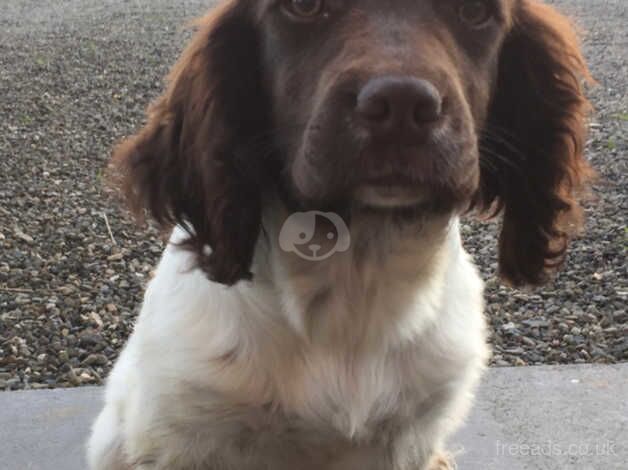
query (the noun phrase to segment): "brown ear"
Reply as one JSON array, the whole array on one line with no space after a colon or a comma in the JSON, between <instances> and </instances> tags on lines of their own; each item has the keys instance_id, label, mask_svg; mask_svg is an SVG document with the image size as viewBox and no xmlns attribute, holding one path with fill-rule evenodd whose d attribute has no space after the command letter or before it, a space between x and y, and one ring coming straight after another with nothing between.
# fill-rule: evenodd
<instances>
[{"instance_id":1,"label":"brown ear","mask_svg":"<svg viewBox=\"0 0 628 470\"><path fill-rule=\"evenodd\" d=\"M521 0L518 4L513 28L503 47L500 57L496 90L490 109L481 144L482 162L482 183L478 203L484 210L495 209L502 212L504 217L499 249L500 275L513 285L539 284L547 280L547 275L562 265L569 238L581 225L581 210L577 198L593 173L583 157L588 106L580 81L590 76L579 48L577 37L568 20L552 8L534 0Z\"/></svg>"},{"instance_id":2,"label":"brown ear","mask_svg":"<svg viewBox=\"0 0 628 470\"><path fill-rule=\"evenodd\" d=\"M257 138L264 135L268 109L261 84L260 62L256 27L239 2L231 1L198 22L199 30L169 76L169 85L165 93L149 108L147 124L138 134L122 143L115 151L112 162L131 207L140 217L146 210L163 229L179 224L188 231L189 237L183 245L196 254L198 264L212 280L230 285L241 279L249 278L254 249L260 230L261 163L255 154Z\"/></svg>"}]
</instances>

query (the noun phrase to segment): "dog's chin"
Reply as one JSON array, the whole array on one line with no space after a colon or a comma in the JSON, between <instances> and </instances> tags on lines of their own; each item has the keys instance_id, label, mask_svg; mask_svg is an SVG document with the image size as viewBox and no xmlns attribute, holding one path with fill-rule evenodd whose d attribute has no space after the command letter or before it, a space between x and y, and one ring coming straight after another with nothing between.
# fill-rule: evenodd
<instances>
[{"instance_id":1,"label":"dog's chin","mask_svg":"<svg viewBox=\"0 0 628 470\"><path fill-rule=\"evenodd\" d=\"M419 218L423 220L427 217L439 217L445 214L451 214L462 211L469 204L466 202L469 198L455 193L455 189L439 188L433 188L428 185L415 182L414 184L392 184L370 183L357 186L353 191L352 198L353 213L362 213L385 217L393 217L397 220L406 220L411 221Z\"/></svg>"},{"instance_id":2,"label":"dog's chin","mask_svg":"<svg viewBox=\"0 0 628 470\"><path fill-rule=\"evenodd\" d=\"M405 185L373 184L364 184L357 187L354 193L353 198L357 204L371 209L384 211L413 208L429 205L431 198L429 192L423 188L413 186Z\"/></svg>"}]
</instances>

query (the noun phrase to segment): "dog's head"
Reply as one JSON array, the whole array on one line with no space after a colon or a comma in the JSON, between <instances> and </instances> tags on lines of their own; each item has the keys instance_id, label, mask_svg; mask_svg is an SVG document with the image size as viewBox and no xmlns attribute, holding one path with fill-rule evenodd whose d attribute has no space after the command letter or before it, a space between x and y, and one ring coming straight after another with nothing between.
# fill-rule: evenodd
<instances>
[{"instance_id":1,"label":"dog's head","mask_svg":"<svg viewBox=\"0 0 628 470\"><path fill-rule=\"evenodd\" d=\"M113 157L133 209L146 210L162 225L179 224L189 229L188 247L196 252L199 265L213 279L228 285L248 277L254 249L260 231L263 195L271 186L297 209L324 210L415 213L477 211L504 215L500 244L500 266L503 277L514 284L539 283L561 262L570 233L577 227L579 207L575 198L589 175L589 168L582 156L587 106L579 81L588 74L569 21L552 9L535 0L229 0L199 22L199 31L171 74L167 91L150 109L147 127L119 147Z\"/></svg>"}]
</instances>

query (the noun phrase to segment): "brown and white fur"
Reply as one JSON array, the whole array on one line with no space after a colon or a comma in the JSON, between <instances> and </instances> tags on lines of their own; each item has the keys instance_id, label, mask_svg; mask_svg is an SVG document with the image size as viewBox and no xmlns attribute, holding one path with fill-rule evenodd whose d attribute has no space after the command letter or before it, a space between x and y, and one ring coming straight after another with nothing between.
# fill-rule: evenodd
<instances>
[{"instance_id":1,"label":"brown and white fur","mask_svg":"<svg viewBox=\"0 0 628 470\"><path fill-rule=\"evenodd\" d=\"M581 154L587 105L579 81L587 73L571 28L560 14L534 0L401 0L385 2L381 0L231 0L201 21L198 34L172 73L168 90L151 109L145 129L118 147L113 162L133 209L146 211L164 227L175 226L154 278L149 284L136 328L108 379L105 402L88 444L91 470L433 470L450 468L443 453L446 439L465 418L488 355L481 280L460 239L459 218L470 210L504 215L500 246L500 273L513 285L539 284L561 263L570 234L577 228L579 208L576 198L591 172ZM307 260L280 247L281 230L294 212L317 210L341 214L352 240L348 248L320 261ZM395 118L408 101L418 108L391 127L382 119ZM310 242L324 245L327 230L319 226Z\"/></svg>"}]
</instances>

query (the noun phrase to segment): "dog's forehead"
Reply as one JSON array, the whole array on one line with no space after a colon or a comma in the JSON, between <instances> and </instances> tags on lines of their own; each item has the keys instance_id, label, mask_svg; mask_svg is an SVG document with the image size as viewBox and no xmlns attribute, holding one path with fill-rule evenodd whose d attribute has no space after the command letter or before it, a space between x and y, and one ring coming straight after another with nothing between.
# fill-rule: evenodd
<instances>
[{"instance_id":1,"label":"dog's forehead","mask_svg":"<svg viewBox=\"0 0 628 470\"><path fill-rule=\"evenodd\" d=\"M445 38L449 31L455 29L456 10L459 5L470 0L318 0L323 3L326 14L316 21L296 21L281 10L285 7L290 8L290 3L299 0L233 0L247 3L255 8L251 11L262 30L274 37L276 32L282 33L274 39L281 39L285 47L295 46L294 50L298 57L302 57L302 47L308 43L320 50L319 41L336 41L338 46L334 50L341 52L349 39L355 44L365 44L374 42L387 43L396 47L407 48L413 43L424 45L426 38ZM512 29L517 12L524 4L524 0L487 0L499 27L504 33ZM471 41L472 33L458 29L459 44Z\"/></svg>"},{"instance_id":2,"label":"dog's forehead","mask_svg":"<svg viewBox=\"0 0 628 470\"><path fill-rule=\"evenodd\" d=\"M320 0L324 2L326 7L332 9L348 8L353 8L364 11L367 9L377 13L388 12L396 10L407 13L417 9L430 6L436 3L444 4L469 0ZM490 0L506 20L509 24L513 10L523 2L523 0ZM239 0L241 1L253 3L257 11L258 15L262 15L269 10L284 3L288 3L292 0Z\"/></svg>"}]
</instances>

